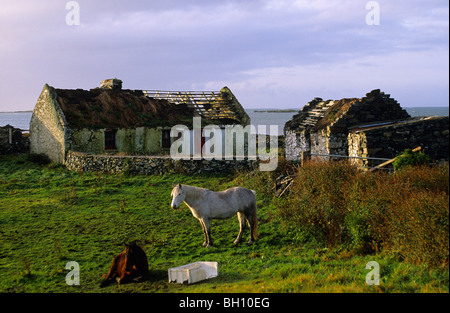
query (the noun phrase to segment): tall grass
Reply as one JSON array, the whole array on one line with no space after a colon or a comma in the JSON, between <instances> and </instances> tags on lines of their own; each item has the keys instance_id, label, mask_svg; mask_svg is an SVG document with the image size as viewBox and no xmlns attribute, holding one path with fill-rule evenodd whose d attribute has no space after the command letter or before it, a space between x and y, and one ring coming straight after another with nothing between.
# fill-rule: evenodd
<instances>
[{"instance_id":1,"label":"tall grass","mask_svg":"<svg viewBox=\"0 0 450 313\"><path fill-rule=\"evenodd\" d=\"M286 225L303 237L323 244L330 248L341 247L350 248L361 254L374 253L383 251L411 263L420 264L425 263L431 266L449 266L449 166L427 166L407 168L393 174L378 172L372 173L362 172L345 162L326 162L313 161L295 169L295 178L290 193L277 201L276 215ZM260 174L252 180L252 187L267 193L276 174Z\"/></svg>"}]
</instances>

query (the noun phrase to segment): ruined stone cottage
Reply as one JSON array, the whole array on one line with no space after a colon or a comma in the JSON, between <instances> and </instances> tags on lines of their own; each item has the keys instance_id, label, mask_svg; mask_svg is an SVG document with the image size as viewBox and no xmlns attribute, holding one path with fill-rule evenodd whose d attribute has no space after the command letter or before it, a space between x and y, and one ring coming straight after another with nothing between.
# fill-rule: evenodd
<instances>
[{"instance_id":1,"label":"ruined stone cottage","mask_svg":"<svg viewBox=\"0 0 450 313\"><path fill-rule=\"evenodd\" d=\"M27 151L29 146L28 134L24 135L22 134L22 130L14 127L10 125L5 126L0 128L0 155L4 154L15 153L21 153Z\"/></svg>"},{"instance_id":2,"label":"ruined stone cottage","mask_svg":"<svg viewBox=\"0 0 450 313\"><path fill-rule=\"evenodd\" d=\"M69 150L93 154L118 153L133 155L155 155L168 154L173 140L170 135L171 126L180 124L192 127L193 117L200 116L203 125L241 124L246 126L249 122L249 117L230 90L225 86L221 91L205 93L144 91L122 89L122 81L116 79L102 80L101 87L89 90L75 89L58 89L45 84L34 109L30 124L30 153L47 155L53 162L64 163L66 155Z\"/></svg>"},{"instance_id":3,"label":"ruined stone cottage","mask_svg":"<svg viewBox=\"0 0 450 313\"><path fill-rule=\"evenodd\" d=\"M449 136L449 117L432 117L412 118L399 104L395 99L377 89L372 91L362 98L346 98L339 100L324 100L317 98L306 104L284 127L285 137L285 157L290 160L301 160L302 152L312 155L332 155L358 157L393 158L405 149L421 146L430 157L435 160L448 160L449 150L448 144ZM354 158L352 162L362 165L367 165L367 160Z\"/></svg>"}]
</instances>

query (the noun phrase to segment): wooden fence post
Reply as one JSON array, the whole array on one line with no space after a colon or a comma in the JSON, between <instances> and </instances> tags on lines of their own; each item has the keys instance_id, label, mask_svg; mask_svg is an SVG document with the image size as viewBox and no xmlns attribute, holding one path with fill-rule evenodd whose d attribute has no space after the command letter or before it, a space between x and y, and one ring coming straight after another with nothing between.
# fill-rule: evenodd
<instances>
[{"instance_id":1,"label":"wooden fence post","mask_svg":"<svg viewBox=\"0 0 450 313\"><path fill-rule=\"evenodd\" d=\"M301 151L301 166L303 167L307 160L309 156L308 152L306 151Z\"/></svg>"}]
</instances>

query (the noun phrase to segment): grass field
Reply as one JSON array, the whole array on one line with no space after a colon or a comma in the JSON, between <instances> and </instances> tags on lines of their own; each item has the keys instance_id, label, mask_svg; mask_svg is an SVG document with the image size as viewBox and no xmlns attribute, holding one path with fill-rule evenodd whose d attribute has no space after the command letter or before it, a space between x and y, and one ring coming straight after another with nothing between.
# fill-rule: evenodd
<instances>
[{"instance_id":1,"label":"grass field","mask_svg":"<svg viewBox=\"0 0 450 313\"><path fill-rule=\"evenodd\" d=\"M200 225L184 204L181 210L170 209L172 183L180 182L217 191L240 184L244 178L233 176L185 176L176 174L157 176L133 176L121 174L77 173L67 171L63 166L41 165L29 161L28 155L0 157L0 292L449 292L449 266L431 267L425 263L415 264L403 262L393 253L362 254L342 244L332 248L314 239L301 237L300 232L285 224L278 213L277 202L271 194L257 193L259 240L252 246L232 244L239 230L237 218L212 222L212 235L215 246L209 249L201 247L203 236ZM108 270L114 256L122 251L122 242L137 241L147 254L151 275L149 281L123 285L112 284L103 289L98 288L103 276ZM197 261L217 261L219 265L219 277L192 285L168 284L167 269ZM80 266L80 285L70 286L64 281L69 271L64 268L69 261L76 261ZM380 285L366 285L366 276L369 272L365 266L371 260L380 264ZM243 242L248 239L249 233L247 229Z\"/></svg>"}]
</instances>

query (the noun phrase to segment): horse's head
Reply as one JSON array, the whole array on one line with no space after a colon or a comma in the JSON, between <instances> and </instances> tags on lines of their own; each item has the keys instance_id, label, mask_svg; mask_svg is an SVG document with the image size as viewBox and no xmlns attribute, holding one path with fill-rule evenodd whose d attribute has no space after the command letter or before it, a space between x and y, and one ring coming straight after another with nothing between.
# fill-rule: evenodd
<instances>
[{"instance_id":1,"label":"horse's head","mask_svg":"<svg viewBox=\"0 0 450 313\"><path fill-rule=\"evenodd\" d=\"M133 254L133 243L129 244L128 244L124 242L123 241L124 248L125 246L125 251L123 252L125 257L127 258L131 258Z\"/></svg>"},{"instance_id":2,"label":"horse's head","mask_svg":"<svg viewBox=\"0 0 450 313\"><path fill-rule=\"evenodd\" d=\"M129 255L134 253L137 248L136 249L137 245L136 242L132 242L129 244L128 244L124 242L123 244L125 247L125 253Z\"/></svg>"},{"instance_id":3,"label":"horse's head","mask_svg":"<svg viewBox=\"0 0 450 313\"><path fill-rule=\"evenodd\" d=\"M171 194L172 198L172 200L171 207L176 210L185 199L185 192L182 188L182 185L180 184L176 185L172 185L174 186Z\"/></svg>"},{"instance_id":4,"label":"horse's head","mask_svg":"<svg viewBox=\"0 0 450 313\"><path fill-rule=\"evenodd\" d=\"M125 249L124 254L126 264L126 268L132 267L137 261L139 257L139 250L141 250L139 246L134 242L127 244L124 242Z\"/></svg>"}]
</instances>

